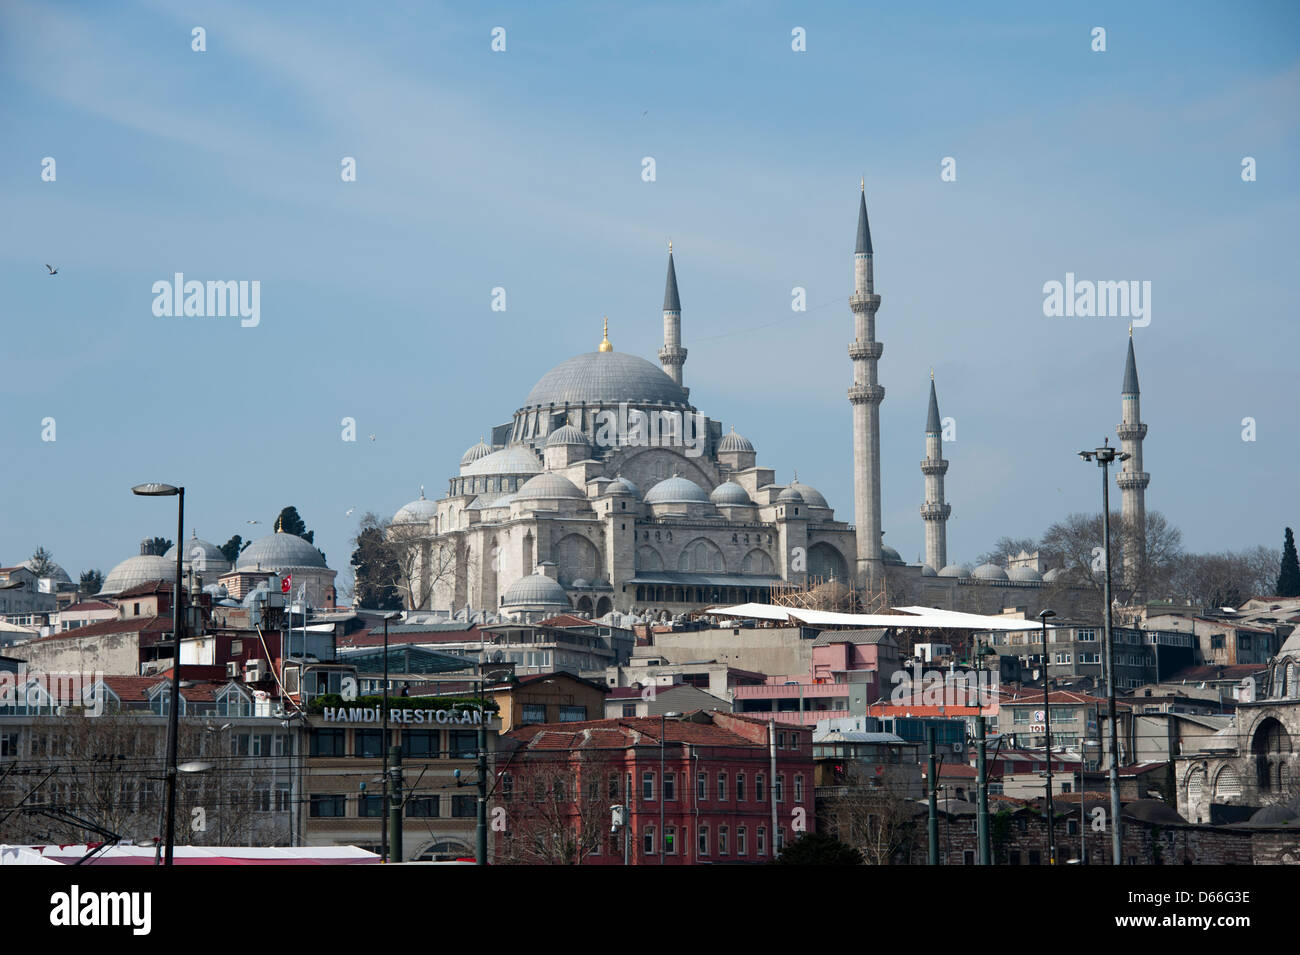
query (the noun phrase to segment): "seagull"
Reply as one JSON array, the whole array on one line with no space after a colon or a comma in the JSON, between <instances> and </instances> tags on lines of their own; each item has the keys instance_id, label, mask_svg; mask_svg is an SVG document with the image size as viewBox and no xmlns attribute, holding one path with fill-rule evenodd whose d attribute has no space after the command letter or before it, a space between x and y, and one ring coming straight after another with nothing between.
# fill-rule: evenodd
<instances>
[{"instance_id":1,"label":"seagull","mask_svg":"<svg viewBox=\"0 0 1300 955\"><path fill-rule=\"evenodd\" d=\"M250 525L262 523L258 520L247 520L246 523Z\"/></svg>"},{"instance_id":2,"label":"seagull","mask_svg":"<svg viewBox=\"0 0 1300 955\"><path fill-rule=\"evenodd\" d=\"M346 511L345 516L350 516L356 508L353 506Z\"/></svg>"},{"instance_id":3,"label":"seagull","mask_svg":"<svg viewBox=\"0 0 1300 955\"><path fill-rule=\"evenodd\" d=\"M369 437L370 441L373 442L377 439L375 434L370 434Z\"/></svg>"},{"instance_id":4,"label":"seagull","mask_svg":"<svg viewBox=\"0 0 1300 955\"><path fill-rule=\"evenodd\" d=\"M49 272L50 275L58 274L58 269L49 265L50 264L45 264L45 266Z\"/></svg>"},{"instance_id":5,"label":"seagull","mask_svg":"<svg viewBox=\"0 0 1300 955\"><path fill-rule=\"evenodd\" d=\"M643 114L642 118L643 118L648 114L649 110L648 109L644 111L643 110Z\"/></svg>"}]
</instances>

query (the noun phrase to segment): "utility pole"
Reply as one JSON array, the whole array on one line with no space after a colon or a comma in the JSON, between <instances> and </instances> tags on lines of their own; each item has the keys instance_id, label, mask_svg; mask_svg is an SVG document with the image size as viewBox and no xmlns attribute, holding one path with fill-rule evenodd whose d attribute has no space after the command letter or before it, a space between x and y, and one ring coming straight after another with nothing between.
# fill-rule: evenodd
<instances>
[{"instance_id":1,"label":"utility pole","mask_svg":"<svg viewBox=\"0 0 1300 955\"><path fill-rule=\"evenodd\" d=\"M1079 781L1080 811L1079 823L1080 833L1080 865L1087 865L1087 859L1084 784L1084 767L1081 753L1079 768Z\"/></svg>"},{"instance_id":2,"label":"utility pole","mask_svg":"<svg viewBox=\"0 0 1300 955\"><path fill-rule=\"evenodd\" d=\"M1042 624L1044 700L1044 743L1046 759L1046 798L1048 865L1056 865L1054 831L1054 812L1052 771L1051 722L1049 689L1050 685L1049 672L1050 660L1046 620L1057 615L1052 609L1043 609L1039 615Z\"/></svg>"},{"instance_id":3,"label":"utility pole","mask_svg":"<svg viewBox=\"0 0 1300 955\"><path fill-rule=\"evenodd\" d=\"M938 866L937 776L936 767L936 727L930 724L927 728L928 750L928 840L929 844L928 853L928 865Z\"/></svg>"},{"instance_id":4,"label":"utility pole","mask_svg":"<svg viewBox=\"0 0 1300 955\"><path fill-rule=\"evenodd\" d=\"M978 863L982 865L991 865L990 837L988 813L988 794L986 752L987 740L985 718L982 713L976 716L977 748L977 817Z\"/></svg>"},{"instance_id":5,"label":"utility pole","mask_svg":"<svg viewBox=\"0 0 1300 955\"><path fill-rule=\"evenodd\" d=\"M478 728L478 748L477 761L478 783L476 842L476 865L487 866L487 800L486 713L482 712L483 686L480 682L480 711L481 719Z\"/></svg>"},{"instance_id":6,"label":"utility pole","mask_svg":"<svg viewBox=\"0 0 1300 955\"><path fill-rule=\"evenodd\" d=\"M391 786L388 803L388 843L390 858L398 862L403 861L402 826L402 758L400 746L392 745L389 751L389 759L391 779L387 784Z\"/></svg>"}]
</instances>

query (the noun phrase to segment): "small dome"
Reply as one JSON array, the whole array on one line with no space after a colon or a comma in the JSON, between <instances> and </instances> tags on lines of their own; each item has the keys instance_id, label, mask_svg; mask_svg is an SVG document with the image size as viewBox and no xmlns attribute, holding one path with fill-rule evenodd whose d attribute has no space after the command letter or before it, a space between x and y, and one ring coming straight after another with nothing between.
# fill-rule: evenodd
<instances>
[{"instance_id":1,"label":"small dome","mask_svg":"<svg viewBox=\"0 0 1300 955\"><path fill-rule=\"evenodd\" d=\"M61 583L73 583L65 570L58 564L51 561L47 577ZM18 565L34 572L35 560L30 558ZM172 556L174 561L174 553Z\"/></svg>"},{"instance_id":2,"label":"small dome","mask_svg":"<svg viewBox=\"0 0 1300 955\"><path fill-rule=\"evenodd\" d=\"M971 571L968 565L954 563L946 566L938 572L938 577L957 578L969 578L971 575Z\"/></svg>"},{"instance_id":3,"label":"small dome","mask_svg":"<svg viewBox=\"0 0 1300 955\"><path fill-rule=\"evenodd\" d=\"M424 498L423 487L419 499L405 505L397 511L392 520L392 524L427 524L437 513L437 504Z\"/></svg>"},{"instance_id":4,"label":"small dome","mask_svg":"<svg viewBox=\"0 0 1300 955\"><path fill-rule=\"evenodd\" d=\"M1123 812L1127 815L1140 821L1156 824L1184 824L1188 822L1165 802L1157 799L1138 799L1124 805Z\"/></svg>"},{"instance_id":5,"label":"small dome","mask_svg":"<svg viewBox=\"0 0 1300 955\"><path fill-rule=\"evenodd\" d=\"M571 606L563 587L556 581L544 575L536 573L518 580L506 589L502 601L502 608L557 607L569 608Z\"/></svg>"},{"instance_id":6,"label":"small dome","mask_svg":"<svg viewBox=\"0 0 1300 955\"><path fill-rule=\"evenodd\" d=\"M176 582L176 566L174 556L171 560L155 555L136 555L121 562L112 569L105 579L100 593L104 595L112 595L151 581L163 580L169 582Z\"/></svg>"},{"instance_id":7,"label":"small dome","mask_svg":"<svg viewBox=\"0 0 1300 955\"><path fill-rule=\"evenodd\" d=\"M797 485L797 488L807 505L817 507L829 507L828 503L823 495L813 487L794 481L791 486Z\"/></svg>"},{"instance_id":8,"label":"small dome","mask_svg":"<svg viewBox=\"0 0 1300 955\"><path fill-rule=\"evenodd\" d=\"M797 481L793 482L779 493L776 499L778 503L803 504L805 500L800 491Z\"/></svg>"},{"instance_id":9,"label":"small dome","mask_svg":"<svg viewBox=\"0 0 1300 955\"><path fill-rule=\"evenodd\" d=\"M1040 581L1044 579L1033 568L1027 567L1018 567L1010 570L1006 573L1009 579L1015 581Z\"/></svg>"},{"instance_id":10,"label":"small dome","mask_svg":"<svg viewBox=\"0 0 1300 955\"><path fill-rule=\"evenodd\" d=\"M235 567L241 571L269 571L290 570L298 568L326 568L326 564L319 551L310 543L296 535L280 531L253 541L238 557Z\"/></svg>"},{"instance_id":11,"label":"small dome","mask_svg":"<svg viewBox=\"0 0 1300 955\"><path fill-rule=\"evenodd\" d=\"M589 447L590 443L581 430L571 424L567 424L553 432L547 439L545 444L547 448L555 446L574 446Z\"/></svg>"},{"instance_id":12,"label":"small dome","mask_svg":"<svg viewBox=\"0 0 1300 955\"><path fill-rule=\"evenodd\" d=\"M575 589L582 589L589 588L591 585L589 581L584 578L578 578L571 582L571 587Z\"/></svg>"},{"instance_id":13,"label":"small dome","mask_svg":"<svg viewBox=\"0 0 1300 955\"><path fill-rule=\"evenodd\" d=\"M996 580L1009 580L1008 576L1005 570L996 564L987 563L979 566L974 570L971 576L977 579Z\"/></svg>"},{"instance_id":14,"label":"small dome","mask_svg":"<svg viewBox=\"0 0 1300 955\"><path fill-rule=\"evenodd\" d=\"M461 471L462 476L483 476L537 474L542 470L541 464L534 453L523 445L512 445L484 456L463 467Z\"/></svg>"},{"instance_id":15,"label":"small dome","mask_svg":"<svg viewBox=\"0 0 1300 955\"><path fill-rule=\"evenodd\" d=\"M923 563L921 569L921 576L926 577L934 577L938 575L934 568L927 563Z\"/></svg>"},{"instance_id":16,"label":"small dome","mask_svg":"<svg viewBox=\"0 0 1300 955\"><path fill-rule=\"evenodd\" d=\"M479 442L468 449L462 457L460 464L462 468L466 467L476 461L492 453L492 448L487 445L481 437Z\"/></svg>"},{"instance_id":17,"label":"small dome","mask_svg":"<svg viewBox=\"0 0 1300 955\"><path fill-rule=\"evenodd\" d=\"M529 479L514 495L515 501L535 500L576 499L585 500L585 495L572 482L557 474L550 472L545 472Z\"/></svg>"},{"instance_id":18,"label":"small dome","mask_svg":"<svg viewBox=\"0 0 1300 955\"><path fill-rule=\"evenodd\" d=\"M897 550L889 546L882 546L882 559L883 563L891 565L904 565L905 562Z\"/></svg>"},{"instance_id":19,"label":"small dome","mask_svg":"<svg viewBox=\"0 0 1300 955\"><path fill-rule=\"evenodd\" d=\"M708 494L698 485L686 478L676 475L658 483L646 493L645 502L649 504L688 503L710 503Z\"/></svg>"},{"instance_id":20,"label":"small dome","mask_svg":"<svg viewBox=\"0 0 1300 955\"><path fill-rule=\"evenodd\" d=\"M1295 814L1286 806L1274 804L1261 808L1252 814L1249 821L1253 824L1285 824L1294 818Z\"/></svg>"},{"instance_id":21,"label":"small dome","mask_svg":"<svg viewBox=\"0 0 1300 955\"><path fill-rule=\"evenodd\" d=\"M199 559L197 574L210 576L227 573L231 568L232 564L215 544L192 536L185 544L182 560L183 570L190 571L192 562L197 555ZM174 545L162 556L174 564L176 557L176 546Z\"/></svg>"},{"instance_id":22,"label":"small dome","mask_svg":"<svg viewBox=\"0 0 1300 955\"><path fill-rule=\"evenodd\" d=\"M709 496L713 503L720 506L749 506L753 503L744 488L732 481L727 481L718 485Z\"/></svg>"},{"instance_id":23,"label":"small dome","mask_svg":"<svg viewBox=\"0 0 1300 955\"><path fill-rule=\"evenodd\" d=\"M717 447L718 453L737 452L753 453L755 449L751 442L739 434L732 428L730 432L722 438Z\"/></svg>"},{"instance_id":24,"label":"small dome","mask_svg":"<svg viewBox=\"0 0 1300 955\"><path fill-rule=\"evenodd\" d=\"M1049 569L1044 575L1042 579L1046 582L1053 582L1059 579L1062 575L1064 571L1060 568Z\"/></svg>"},{"instance_id":25,"label":"small dome","mask_svg":"<svg viewBox=\"0 0 1300 955\"><path fill-rule=\"evenodd\" d=\"M619 476L607 486L604 493L608 495L630 495L634 497L639 497L640 492L635 484L622 476Z\"/></svg>"}]
</instances>

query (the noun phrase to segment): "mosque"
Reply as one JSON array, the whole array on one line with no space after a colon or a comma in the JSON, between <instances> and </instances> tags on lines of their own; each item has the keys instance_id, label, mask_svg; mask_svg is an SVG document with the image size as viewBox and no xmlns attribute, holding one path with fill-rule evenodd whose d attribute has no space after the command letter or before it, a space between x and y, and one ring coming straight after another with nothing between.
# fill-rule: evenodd
<instances>
[{"instance_id":1,"label":"mosque","mask_svg":"<svg viewBox=\"0 0 1300 955\"><path fill-rule=\"evenodd\" d=\"M974 568L947 561L946 522L952 510L945 500L941 421L933 378L925 424L923 473L926 558L911 566L882 541L881 515L878 363L884 348L874 332L880 297L874 290L873 253L864 188L859 203L851 306L856 337L849 345L855 494L852 525L838 515L822 494L796 477L778 483L776 469L760 464L753 443L692 405L683 375L687 354L681 334L682 309L671 243L669 247L659 364L613 349L607 330L597 349L565 360L541 376L507 423L495 426L465 452L441 499L418 498L396 511L388 532L411 555L407 607L526 620L566 610L601 617L612 610L650 616L674 615L710 604L768 600L775 589L837 581L899 601L986 614L1014 605L1036 613L1051 588L1058 612L1070 613L1070 587L1050 587L1062 571L1043 567L1035 554L1008 555L1007 567L989 564ZM1140 423L1135 358L1130 340L1123 390L1122 447L1133 455L1118 477L1126 513L1142 508L1148 476L1141 471L1141 443L1147 427Z\"/></svg>"}]
</instances>

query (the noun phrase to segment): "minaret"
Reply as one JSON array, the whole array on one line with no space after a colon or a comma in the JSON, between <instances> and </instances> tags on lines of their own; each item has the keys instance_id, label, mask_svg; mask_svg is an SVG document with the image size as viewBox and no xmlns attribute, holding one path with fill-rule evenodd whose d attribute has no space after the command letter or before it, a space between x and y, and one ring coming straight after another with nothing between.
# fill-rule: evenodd
<instances>
[{"instance_id":1,"label":"minaret","mask_svg":"<svg viewBox=\"0 0 1300 955\"><path fill-rule=\"evenodd\" d=\"M925 501L920 510L925 526L925 562L937 572L946 566L946 522L951 512L951 506L945 503L944 479L949 463L942 458L942 426L937 403L933 372L932 371L928 414L925 432L926 446L926 458L920 463L924 477Z\"/></svg>"},{"instance_id":2,"label":"minaret","mask_svg":"<svg viewBox=\"0 0 1300 955\"><path fill-rule=\"evenodd\" d=\"M664 344L658 354L665 373L679 385L683 383L682 367L686 359L687 349L681 347L681 309L672 251L672 244L670 240L669 245L668 265L663 309L664 329Z\"/></svg>"},{"instance_id":3,"label":"minaret","mask_svg":"<svg viewBox=\"0 0 1300 955\"><path fill-rule=\"evenodd\" d=\"M853 384L848 393L853 415L855 510L857 549L857 579L875 591L882 582L879 405L884 396L884 389L878 383L877 363L883 351L883 345L875 340L875 317L881 298L874 293L873 256L863 181L861 189L854 267L855 287L849 303L854 314L855 338L847 350L853 362Z\"/></svg>"},{"instance_id":4,"label":"minaret","mask_svg":"<svg viewBox=\"0 0 1300 955\"><path fill-rule=\"evenodd\" d=\"M1151 478L1143 469L1142 444L1147 432L1147 425L1141 422L1140 407L1140 394L1132 336L1130 325L1128 350L1122 390L1122 421L1116 428L1122 451L1130 456L1122 464L1116 478L1122 499L1122 514L1126 524L1137 531L1130 545L1122 548L1125 578L1131 584L1139 567L1145 563L1146 554L1145 523L1145 490Z\"/></svg>"}]
</instances>

